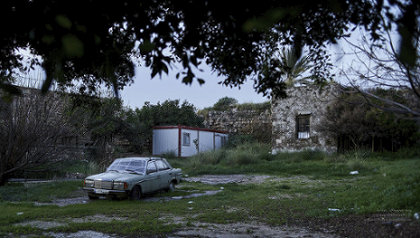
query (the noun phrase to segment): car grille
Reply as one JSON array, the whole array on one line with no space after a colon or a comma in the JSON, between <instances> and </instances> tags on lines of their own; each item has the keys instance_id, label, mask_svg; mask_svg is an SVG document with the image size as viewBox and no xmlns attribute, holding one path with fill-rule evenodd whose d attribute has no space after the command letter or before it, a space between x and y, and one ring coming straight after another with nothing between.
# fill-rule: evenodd
<instances>
[{"instance_id":1,"label":"car grille","mask_svg":"<svg viewBox=\"0 0 420 238\"><path fill-rule=\"evenodd\" d=\"M111 181L95 180L94 183L94 187L100 189L112 189L112 185L113 185L112 181Z\"/></svg>"}]
</instances>

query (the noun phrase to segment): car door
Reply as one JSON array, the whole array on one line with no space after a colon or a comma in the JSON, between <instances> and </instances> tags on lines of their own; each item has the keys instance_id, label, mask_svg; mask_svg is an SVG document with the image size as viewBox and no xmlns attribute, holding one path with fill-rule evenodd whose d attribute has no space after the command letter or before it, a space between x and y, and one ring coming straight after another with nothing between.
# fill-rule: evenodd
<instances>
[{"instance_id":1,"label":"car door","mask_svg":"<svg viewBox=\"0 0 420 238\"><path fill-rule=\"evenodd\" d=\"M156 160L156 164L158 168L159 172L159 183L160 189L166 189L168 188L171 181L171 179L170 168L161 160Z\"/></svg>"},{"instance_id":2,"label":"car door","mask_svg":"<svg viewBox=\"0 0 420 238\"><path fill-rule=\"evenodd\" d=\"M142 192L146 193L150 193L159 190L160 185L159 181L159 176L158 171L156 165L154 161L149 161L146 168L146 175L144 180L141 185L142 185Z\"/></svg>"}]
</instances>

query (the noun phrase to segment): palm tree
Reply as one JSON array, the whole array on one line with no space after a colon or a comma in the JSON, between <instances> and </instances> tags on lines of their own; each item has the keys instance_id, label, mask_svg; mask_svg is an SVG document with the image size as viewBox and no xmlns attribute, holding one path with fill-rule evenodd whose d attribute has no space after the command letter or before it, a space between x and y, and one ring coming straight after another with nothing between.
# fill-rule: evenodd
<instances>
[{"instance_id":1,"label":"palm tree","mask_svg":"<svg viewBox=\"0 0 420 238\"><path fill-rule=\"evenodd\" d=\"M287 48L289 49L284 48L280 55L280 65L279 67L281 72L284 76L284 81L288 87L295 85L297 83L304 84L308 84L310 76L303 77L303 74L309 70L313 67L310 63L308 56L297 57L296 53L294 48Z\"/></svg>"}]
</instances>

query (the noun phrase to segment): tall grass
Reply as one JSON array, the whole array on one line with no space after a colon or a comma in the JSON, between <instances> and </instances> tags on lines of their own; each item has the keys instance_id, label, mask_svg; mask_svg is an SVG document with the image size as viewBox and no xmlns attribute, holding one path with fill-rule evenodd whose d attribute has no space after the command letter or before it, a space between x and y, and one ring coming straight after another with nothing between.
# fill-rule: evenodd
<instances>
[{"instance_id":1,"label":"tall grass","mask_svg":"<svg viewBox=\"0 0 420 238\"><path fill-rule=\"evenodd\" d=\"M252 173L286 175L297 175L304 174L310 176L320 177L337 176L349 176L350 171L358 170L361 173L372 173L377 171L375 163L379 161L389 161L393 158L417 158L417 154L412 152L404 151L402 155L396 153L392 154L384 153L372 153L364 151L358 151L350 152L345 154L327 153L320 151L307 150L299 152L284 152L273 155L270 152L270 145L258 143L245 143L234 147L229 147L214 151L205 152L189 158L175 158L169 159L170 163L175 167L181 167L187 173L191 175L207 174Z\"/></svg>"},{"instance_id":2,"label":"tall grass","mask_svg":"<svg viewBox=\"0 0 420 238\"><path fill-rule=\"evenodd\" d=\"M75 191L79 191L82 185L82 181L62 181L60 182L34 183L28 183L24 184L20 183L10 183L4 186L0 186L0 201L28 201L49 202L57 198L66 198L74 196L80 196L80 193L75 193Z\"/></svg>"},{"instance_id":3,"label":"tall grass","mask_svg":"<svg viewBox=\"0 0 420 238\"><path fill-rule=\"evenodd\" d=\"M355 151L343 154L329 154L318 151L286 152L273 155L269 153L270 149L266 144L249 143L232 148L227 148L215 151L203 153L190 158L175 159L171 160L181 167L185 173L192 176L206 174L258 174L273 175L283 177L290 177L289 191L294 189L300 182L293 182L305 177L311 181L323 181L312 188L306 187L294 192L301 193L308 197L307 201L309 207L318 206L318 208L311 208L314 214L327 213L327 207L338 208L345 212L356 213L368 213L396 209L406 209L417 212L420 207L420 158L416 151L405 150L398 153L373 153L365 151ZM289 206L298 206L292 199ZM355 170L359 171L355 176L349 173Z\"/></svg>"},{"instance_id":4,"label":"tall grass","mask_svg":"<svg viewBox=\"0 0 420 238\"><path fill-rule=\"evenodd\" d=\"M248 144L243 144L233 148L222 149L214 151L210 151L198 154L190 159L191 165L195 167L201 165L215 165L234 166L238 166L254 164L258 163L262 161L268 161L272 159L272 155L269 153L270 149L268 145L256 143L252 143Z\"/></svg>"},{"instance_id":5,"label":"tall grass","mask_svg":"<svg viewBox=\"0 0 420 238\"><path fill-rule=\"evenodd\" d=\"M93 174L99 173L104 171L108 165L104 163L100 164L95 161L82 160L78 160L74 159L75 160L67 160L52 164L48 165L43 165L33 168L34 171L25 172L24 174L17 174L18 177L32 178L41 179L46 179L69 178L82 178L87 176Z\"/></svg>"}]
</instances>

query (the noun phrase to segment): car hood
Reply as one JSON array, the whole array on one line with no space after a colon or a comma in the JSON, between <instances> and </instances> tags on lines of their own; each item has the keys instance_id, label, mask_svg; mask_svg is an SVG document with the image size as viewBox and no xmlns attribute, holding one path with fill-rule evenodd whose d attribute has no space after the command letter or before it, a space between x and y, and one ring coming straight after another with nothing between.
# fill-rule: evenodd
<instances>
[{"instance_id":1,"label":"car hood","mask_svg":"<svg viewBox=\"0 0 420 238\"><path fill-rule=\"evenodd\" d=\"M106 180L123 181L127 181L135 179L139 179L145 176L141 174L119 173L121 172L109 171L111 172L106 172L99 174L89 176L85 179L98 180Z\"/></svg>"}]
</instances>

